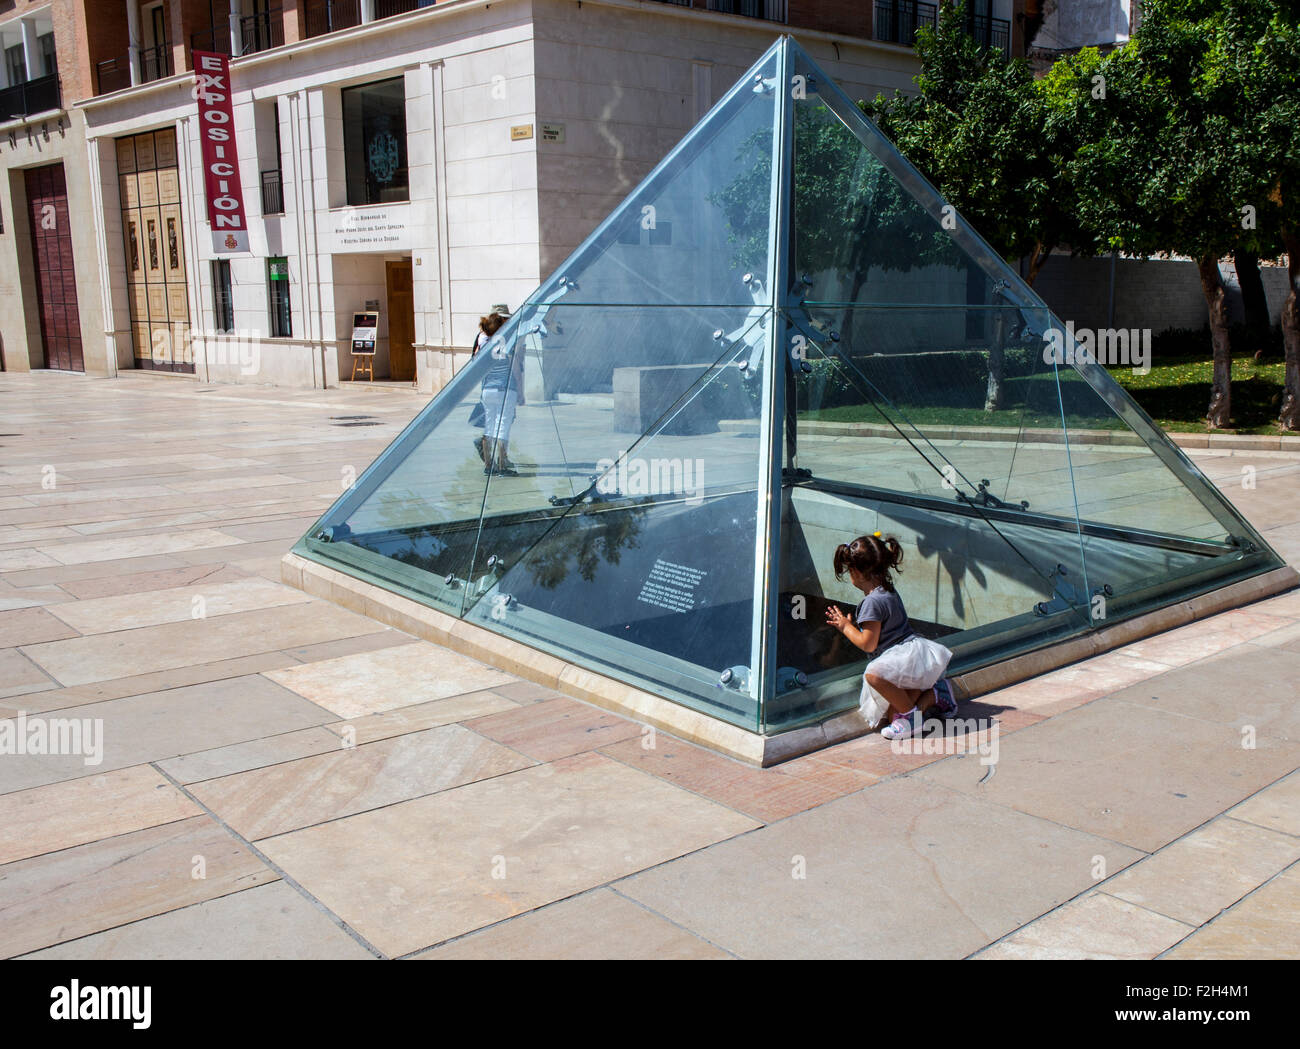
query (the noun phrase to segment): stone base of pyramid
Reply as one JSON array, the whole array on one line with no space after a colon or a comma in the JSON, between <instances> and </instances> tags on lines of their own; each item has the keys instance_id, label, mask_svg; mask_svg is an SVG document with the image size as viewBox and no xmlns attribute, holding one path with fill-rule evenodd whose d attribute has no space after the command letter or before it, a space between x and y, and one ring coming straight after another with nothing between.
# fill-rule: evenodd
<instances>
[{"instance_id":1,"label":"stone base of pyramid","mask_svg":"<svg viewBox=\"0 0 1300 1049\"><path fill-rule=\"evenodd\" d=\"M756 766L768 766L868 733L869 727L856 711L836 715L821 723L771 735L754 733L441 612L290 552L281 562L281 581L307 593L523 678ZM1300 584L1300 573L1288 565L1078 637L987 666L953 678L960 699L976 697L1182 625L1295 588ZM401 648L393 650L393 659L401 659Z\"/></svg>"}]
</instances>

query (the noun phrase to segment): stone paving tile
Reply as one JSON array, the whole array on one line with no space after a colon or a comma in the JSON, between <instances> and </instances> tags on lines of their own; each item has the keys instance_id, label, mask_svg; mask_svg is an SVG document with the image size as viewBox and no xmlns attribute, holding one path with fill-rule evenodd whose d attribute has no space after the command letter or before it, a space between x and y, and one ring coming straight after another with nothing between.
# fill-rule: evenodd
<instances>
[{"instance_id":1,"label":"stone paving tile","mask_svg":"<svg viewBox=\"0 0 1300 1049\"><path fill-rule=\"evenodd\" d=\"M235 540L238 545L233 547L201 548L181 552L177 555L187 563L195 565L226 562L236 565L242 565L251 561L272 557L278 558L289 552L293 544L290 540L274 540L262 542L243 542ZM328 508L328 503L322 502L320 508L322 512Z\"/></svg>"},{"instance_id":2,"label":"stone paving tile","mask_svg":"<svg viewBox=\"0 0 1300 1049\"><path fill-rule=\"evenodd\" d=\"M430 701L515 681L513 676L459 654L425 642L404 646L396 659L389 651L364 652L271 672L266 676L344 718L350 718Z\"/></svg>"},{"instance_id":3,"label":"stone paving tile","mask_svg":"<svg viewBox=\"0 0 1300 1049\"><path fill-rule=\"evenodd\" d=\"M1056 909L976 955L980 960L1151 959L1186 937L1194 927L1099 892L1093 892Z\"/></svg>"},{"instance_id":4,"label":"stone paving tile","mask_svg":"<svg viewBox=\"0 0 1300 1049\"><path fill-rule=\"evenodd\" d=\"M147 572L193 568L172 556L144 556L113 562L96 562L12 572L0 567L0 579L17 587L32 587L52 584L56 585L72 581Z\"/></svg>"},{"instance_id":5,"label":"stone paving tile","mask_svg":"<svg viewBox=\"0 0 1300 1049\"><path fill-rule=\"evenodd\" d=\"M289 518L231 525L222 525L221 532L245 540L266 540L281 539L295 541L305 534L318 518L315 516L295 516Z\"/></svg>"},{"instance_id":6,"label":"stone paving tile","mask_svg":"<svg viewBox=\"0 0 1300 1049\"><path fill-rule=\"evenodd\" d=\"M279 866L386 955L404 955L604 883L759 826L751 820L597 754L588 753L263 841L259 847Z\"/></svg>"},{"instance_id":7,"label":"stone paving tile","mask_svg":"<svg viewBox=\"0 0 1300 1049\"><path fill-rule=\"evenodd\" d=\"M455 724L285 762L196 784L191 789L195 797L244 838L256 840L509 773L535 764L524 756L493 743Z\"/></svg>"},{"instance_id":8,"label":"stone paving tile","mask_svg":"<svg viewBox=\"0 0 1300 1049\"><path fill-rule=\"evenodd\" d=\"M358 653L389 649L418 642L420 639L393 628L375 624L381 628L375 633L365 634L289 649L287 653L303 663L312 663Z\"/></svg>"},{"instance_id":9,"label":"stone paving tile","mask_svg":"<svg viewBox=\"0 0 1300 1049\"><path fill-rule=\"evenodd\" d=\"M1300 955L1300 867L1292 867L1237 904L1214 921L1193 933L1162 957L1169 959L1285 959L1291 962Z\"/></svg>"},{"instance_id":10,"label":"stone paving tile","mask_svg":"<svg viewBox=\"0 0 1300 1049\"><path fill-rule=\"evenodd\" d=\"M51 609L51 613L83 635L119 631L295 604L310 603L314 598L301 591L256 577L245 577L225 582L207 582L159 591L133 593L79 601ZM196 609L201 609L202 615L196 615Z\"/></svg>"},{"instance_id":11,"label":"stone paving tile","mask_svg":"<svg viewBox=\"0 0 1300 1049\"><path fill-rule=\"evenodd\" d=\"M598 889L520 916L415 956L419 960L466 960L473 959L544 960L685 960L728 959L730 955L609 889Z\"/></svg>"},{"instance_id":12,"label":"stone paving tile","mask_svg":"<svg viewBox=\"0 0 1300 1049\"><path fill-rule=\"evenodd\" d=\"M143 536L42 545L38 550L60 564L68 565L109 561L144 555L182 553L201 548L223 547L238 544L240 540L211 529L180 532L156 532Z\"/></svg>"},{"instance_id":13,"label":"stone paving tile","mask_svg":"<svg viewBox=\"0 0 1300 1049\"><path fill-rule=\"evenodd\" d=\"M1127 649L1108 653L976 698L979 703L1046 716L1065 712L1108 694L1167 672L1171 669L1168 664L1129 655ZM970 716L963 705L962 716Z\"/></svg>"},{"instance_id":14,"label":"stone paving tile","mask_svg":"<svg viewBox=\"0 0 1300 1049\"><path fill-rule=\"evenodd\" d=\"M1293 773L1278 782L1265 788L1226 813L1230 817L1300 838L1300 773Z\"/></svg>"},{"instance_id":15,"label":"stone paving tile","mask_svg":"<svg viewBox=\"0 0 1300 1049\"><path fill-rule=\"evenodd\" d=\"M117 573L81 580L70 580L61 584L62 589L79 600L83 601L134 593L227 582L245 577L240 571L226 566L185 566L180 568L121 574ZM105 568L110 570L114 567L110 562Z\"/></svg>"},{"instance_id":16,"label":"stone paving tile","mask_svg":"<svg viewBox=\"0 0 1300 1049\"><path fill-rule=\"evenodd\" d=\"M188 754L155 762L159 768L182 784L190 784L274 765L304 757L336 751L342 746L339 736L322 726L307 728Z\"/></svg>"},{"instance_id":17,"label":"stone paving tile","mask_svg":"<svg viewBox=\"0 0 1300 1049\"><path fill-rule=\"evenodd\" d=\"M1258 649L1284 650L1295 653L1300 653L1300 623L1294 623L1253 639L1247 644Z\"/></svg>"},{"instance_id":18,"label":"stone paving tile","mask_svg":"<svg viewBox=\"0 0 1300 1049\"><path fill-rule=\"evenodd\" d=\"M88 765L95 755L69 754L10 754L0 761L0 793L86 776L311 726L334 720L331 714L258 675L213 682L81 706L68 715L39 716L46 723L63 716L90 727L89 738L103 745L99 765Z\"/></svg>"},{"instance_id":19,"label":"stone paving tile","mask_svg":"<svg viewBox=\"0 0 1300 1049\"><path fill-rule=\"evenodd\" d=\"M1284 594L1279 595L1257 602L1246 607L1243 611L1257 612L1264 614L1289 617L1295 619L1300 619L1300 588Z\"/></svg>"},{"instance_id":20,"label":"stone paving tile","mask_svg":"<svg viewBox=\"0 0 1300 1049\"><path fill-rule=\"evenodd\" d=\"M1300 839L1222 816L1103 883L1102 888L1107 894L1194 926L1202 925L1226 908L1293 863L1300 859Z\"/></svg>"},{"instance_id":21,"label":"stone paving tile","mask_svg":"<svg viewBox=\"0 0 1300 1049\"><path fill-rule=\"evenodd\" d=\"M520 703L535 702L541 702L549 699L560 698L564 694L545 686L528 681L516 681L502 685L494 686L493 691L502 696Z\"/></svg>"},{"instance_id":22,"label":"stone paving tile","mask_svg":"<svg viewBox=\"0 0 1300 1049\"><path fill-rule=\"evenodd\" d=\"M1238 730L1241 746L1248 743L1247 731L1292 740L1300 739L1300 652L1282 648L1262 649L1245 646L1206 658L1167 673L1156 681L1116 692L1112 698L1152 709L1230 725Z\"/></svg>"},{"instance_id":23,"label":"stone paving tile","mask_svg":"<svg viewBox=\"0 0 1300 1049\"><path fill-rule=\"evenodd\" d=\"M309 901L281 880L151 917L23 956L31 959L98 960L264 960L375 959L373 955Z\"/></svg>"},{"instance_id":24,"label":"stone paving tile","mask_svg":"<svg viewBox=\"0 0 1300 1049\"><path fill-rule=\"evenodd\" d=\"M0 649L77 637L79 632L41 607L32 607L0 613Z\"/></svg>"},{"instance_id":25,"label":"stone paving tile","mask_svg":"<svg viewBox=\"0 0 1300 1049\"><path fill-rule=\"evenodd\" d=\"M15 956L275 880L277 876L244 846L207 816L199 816L0 866L0 957ZM203 877L195 877L196 857L201 857Z\"/></svg>"},{"instance_id":26,"label":"stone paving tile","mask_svg":"<svg viewBox=\"0 0 1300 1049\"><path fill-rule=\"evenodd\" d=\"M66 709L82 705L260 673L266 670L296 665L296 660L282 651L176 668L171 670L68 687L12 698L0 703L0 717L12 717L21 709L30 714Z\"/></svg>"},{"instance_id":27,"label":"stone paving tile","mask_svg":"<svg viewBox=\"0 0 1300 1049\"><path fill-rule=\"evenodd\" d=\"M1139 858L1141 853L1110 841L944 789L910 776L888 781L616 883L615 888L721 948L748 958L952 958L965 956L1092 886L1092 859L1100 854L1114 871ZM898 906L898 886L906 886L906 906Z\"/></svg>"},{"instance_id":28,"label":"stone paving tile","mask_svg":"<svg viewBox=\"0 0 1300 1049\"><path fill-rule=\"evenodd\" d=\"M0 649L0 699L28 695L39 692L57 689L58 685L53 681L19 651L15 649ZM0 717L4 716L5 706L0 703Z\"/></svg>"},{"instance_id":29,"label":"stone paving tile","mask_svg":"<svg viewBox=\"0 0 1300 1049\"><path fill-rule=\"evenodd\" d=\"M1225 650L1283 627L1293 626L1292 621L1284 616L1270 615L1249 610L1235 610L1222 613L1131 644L1124 648L1124 654L1174 666L1181 666Z\"/></svg>"},{"instance_id":30,"label":"stone paving tile","mask_svg":"<svg viewBox=\"0 0 1300 1049\"><path fill-rule=\"evenodd\" d=\"M912 771L939 760L945 755L928 754L919 748L909 751L897 751L878 733L872 733L816 752L816 757L821 761L878 778L882 778Z\"/></svg>"},{"instance_id":31,"label":"stone paving tile","mask_svg":"<svg viewBox=\"0 0 1300 1049\"><path fill-rule=\"evenodd\" d=\"M645 749L642 738L631 738L600 748L600 753L764 822L771 822L816 806L877 781L877 776L828 762L810 763L805 759L793 770L794 761L771 769L758 769L658 732L653 749Z\"/></svg>"},{"instance_id":32,"label":"stone paving tile","mask_svg":"<svg viewBox=\"0 0 1300 1049\"><path fill-rule=\"evenodd\" d=\"M25 654L64 685L75 685L189 666L197 659L213 662L374 632L374 621L317 600L307 603L222 616L24 646Z\"/></svg>"},{"instance_id":33,"label":"stone paving tile","mask_svg":"<svg viewBox=\"0 0 1300 1049\"><path fill-rule=\"evenodd\" d=\"M327 727L332 734L354 745L360 745L391 737L454 723L463 722L516 708L518 704L501 696L494 690L484 690L333 723Z\"/></svg>"},{"instance_id":34,"label":"stone paving tile","mask_svg":"<svg viewBox=\"0 0 1300 1049\"><path fill-rule=\"evenodd\" d=\"M946 761L918 771L915 776L1151 852L1182 836L1300 764L1300 745L1261 735L1254 750L1242 749L1240 731L1228 725L1175 716L1106 697L1018 732L1002 742L994 776L980 784L988 769L969 761Z\"/></svg>"},{"instance_id":35,"label":"stone paving tile","mask_svg":"<svg viewBox=\"0 0 1300 1049\"><path fill-rule=\"evenodd\" d=\"M550 761L598 748L643 733L638 723L566 697L562 697L523 706L466 722L466 727L542 761Z\"/></svg>"},{"instance_id":36,"label":"stone paving tile","mask_svg":"<svg viewBox=\"0 0 1300 1049\"><path fill-rule=\"evenodd\" d=\"M151 767L143 765L66 782L0 795L0 865L133 831L199 815L202 811Z\"/></svg>"},{"instance_id":37,"label":"stone paving tile","mask_svg":"<svg viewBox=\"0 0 1300 1049\"><path fill-rule=\"evenodd\" d=\"M0 573L7 574L57 565L59 561L35 549L0 550Z\"/></svg>"}]
</instances>

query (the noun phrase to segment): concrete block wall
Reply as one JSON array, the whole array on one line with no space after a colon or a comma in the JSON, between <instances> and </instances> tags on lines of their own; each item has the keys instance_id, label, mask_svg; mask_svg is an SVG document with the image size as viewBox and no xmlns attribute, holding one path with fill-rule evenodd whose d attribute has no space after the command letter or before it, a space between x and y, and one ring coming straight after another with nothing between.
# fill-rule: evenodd
<instances>
[{"instance_id":1,"label":"concrete block wall","mask_svg":"<svg viewBox=\"0 0 1300 1049\"><path fill-rule=\"evenodd\" d=\"M1208 324L1208 314L1196 264L1190 260L1164 259L1119 259L1116 263L1114 321L1108 323L1108 300L1111 263L1109 257L1087 258L1054 255L1039 273L1034 289L1063 322L1073 320L1077 328L1150 328L1154 334L1170 328L1199 328ZM1277 324L1288 289L1285 266L1260 265L1271 321ZM1242 320L1239 283L1230 261L1220 262L1220 271L1229 290L1230 321Z\"/></svg>"}]
</instances>

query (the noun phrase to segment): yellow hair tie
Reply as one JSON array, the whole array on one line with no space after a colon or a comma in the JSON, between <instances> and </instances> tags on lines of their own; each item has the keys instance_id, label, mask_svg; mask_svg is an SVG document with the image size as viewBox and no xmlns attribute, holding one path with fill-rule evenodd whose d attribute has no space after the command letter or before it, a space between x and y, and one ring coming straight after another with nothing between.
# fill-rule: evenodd
<instances>
[{"instance_id":1,"label":"yellow hair tie","mask_svg":"<svg viewBox=\"0 0 1300 1049\"><path fill-rule=\"evenodd\" d=\"M880 538L882 534L880 531L877 531L873 533L873 537Z\"/></svg>"}]
</instances>

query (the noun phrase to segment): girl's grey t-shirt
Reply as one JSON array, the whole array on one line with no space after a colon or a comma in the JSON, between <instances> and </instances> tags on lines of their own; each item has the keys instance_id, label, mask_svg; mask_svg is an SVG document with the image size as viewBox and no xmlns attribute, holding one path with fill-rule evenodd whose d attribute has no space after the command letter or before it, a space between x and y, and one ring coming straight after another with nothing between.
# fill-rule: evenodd
<instances>
[{"instance_id":1,"label":"girl's grey t-shirt","mask_svg":"<svg viewBox=\"0 0 1300 1049\"><path fill-rule=\"evenodd\" d=\"M855 612L855 622L859 627L866 622L880 622L881 626L876 651L877 655L886 649L914 635L913 630L901 599L896 593L878 587L865 596Z\"/></svg>"}]
</instances>

